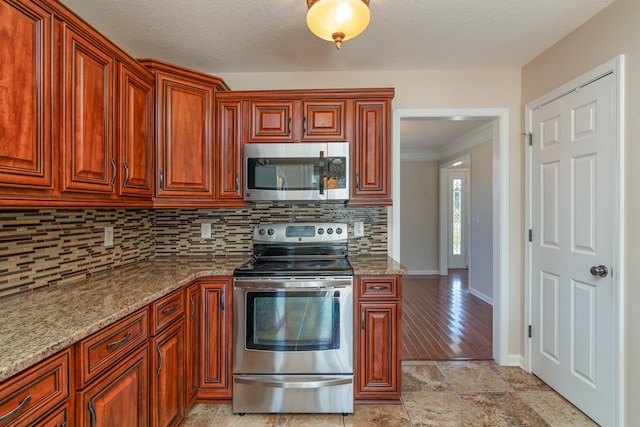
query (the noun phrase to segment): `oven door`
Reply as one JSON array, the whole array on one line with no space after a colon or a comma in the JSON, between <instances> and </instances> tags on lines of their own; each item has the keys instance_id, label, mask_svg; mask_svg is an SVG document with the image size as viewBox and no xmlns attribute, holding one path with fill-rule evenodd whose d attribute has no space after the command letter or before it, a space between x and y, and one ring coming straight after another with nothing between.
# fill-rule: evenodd
<instances>
[{"instance_id":1,"label":"oven door","mask_svg":"<svg viewBox=\"0 0 640 427\"><path fill-rule=\"evenodd\" d=\"M337 278L329 280L289 279L256 279L234 278L234 345L233 374L353 374L353 291L352 278Z\"/></svg>"}]
</instances>

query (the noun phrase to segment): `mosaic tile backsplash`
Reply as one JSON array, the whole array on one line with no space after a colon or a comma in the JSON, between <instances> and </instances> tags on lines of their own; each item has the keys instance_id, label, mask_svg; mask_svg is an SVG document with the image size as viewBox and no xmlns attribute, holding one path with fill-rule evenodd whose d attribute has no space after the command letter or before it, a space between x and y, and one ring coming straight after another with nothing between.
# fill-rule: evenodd
<instances>
[{"instance_id":1,"label":"mosaic tile backsplash","mask_svg":"<svg viewBox=\"0 0 640 427\"><path fill-rule=\"evenodd\" d=\"M254 225L260 223L298 221L331 221L348 223L351 237L353 221L363 221L365 225L365 236L357 239L349 237L349 253L355 255L370 254L385 255L387 251L387 209L383 207L364 207L350 208L340 204L306 204L264 203L241 209L182 209L178 210L122 209L0 211L0 297L28 291L55 284L61 284L82 279L96 272L160 256L210 256L243 255L251 253L251 234ZM114 227L114 246L103 247L104 229L107 225ZM199 236L202 222L212 223L212 239L203 239Z\"/></svg>"}]
</instances>

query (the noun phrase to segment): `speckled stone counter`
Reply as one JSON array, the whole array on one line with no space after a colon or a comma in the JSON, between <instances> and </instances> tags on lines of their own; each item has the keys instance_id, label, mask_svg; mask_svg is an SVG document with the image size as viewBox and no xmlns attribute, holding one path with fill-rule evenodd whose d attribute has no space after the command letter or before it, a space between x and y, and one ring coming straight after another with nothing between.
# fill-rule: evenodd
<instances>
[{"instance_id":1,"label":"speckled stone counter","mask_svg":"<svg viewBox=\"0 0 640 427\"><path fill-rule=\"evenodd\" d=\"M91 278L70 284L53 286L49 288L0 300L1 325L0 330L0 381L4 380L133 312L198 278L209 276L231 276L235 268L247 259L242 257L188 258L159 258L154 261L142 262L97 274Z\"/></svg>"},{"instance_id":2,"label":"speckled stone counter","mask_svg":"<svg viewBox=\"0 0 640 427\"><path fill-rule=\"evenodd\" d=\"M70 284L53 286L45 289L18 295L0 300L1 325L0 330L0 382L120 319L198 278L210 276L231 276L234 269L249 258L239 257L201 257L181 258L173 257L138 263L100 273L90 278ZM393 259L385 256L358 256L349 258L356 275L391 275L406 274L407 270Z\"/></svg>"},{"instance_id":3,"label":"speckled stone counter","mask_svg":"<svg viewBox=\"0 0 640 427\"><path fill-rule=\"evenodd\" d=\"M354 275L404 275L408 273L408 270L398 262L392 258L387 256L372 256L363 255L359 256L349 256L349 260L354 270Z\"/></svg>"}]
</instances>

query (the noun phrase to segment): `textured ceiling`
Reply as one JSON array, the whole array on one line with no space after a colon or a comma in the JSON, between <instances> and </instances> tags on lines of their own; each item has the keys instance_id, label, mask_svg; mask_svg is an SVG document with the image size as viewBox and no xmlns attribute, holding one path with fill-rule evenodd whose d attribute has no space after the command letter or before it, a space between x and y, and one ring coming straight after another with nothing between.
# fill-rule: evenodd
<instances>
[{"instance_id":1,"label":"textured ceiling","mask_svg":"<svg viewBox=\"0 0 640 427\"><path fill-rule=\"evenodd\" d=\"M347 42L337 51L332 43L317 38L306 27L306 0L181 0L61 0L69 7L134 57L155 58L209 73L299 71L479 68L520 68L614 0L370 0L371 22L363 34Z\"/></svg>"},{"instance_id":2,"label":"textured ceiling","mask_svg":"<svg viewBox=\"0 0 640 427\"><path fill-rule=\"evenodd\" d=\"M340 52L332 44L315 37L306 26L306 0L181 0L62 0L66 5L134 57L159 59L211 74L241 72L270 72L476 68L520 68L611 3L614 0L370 0L371 20L369 27L359 36L344 43ZM401 122L401 139L403 148L435 150L481 126L485 122L421 119Z\"/></svg>"}]
</instances>

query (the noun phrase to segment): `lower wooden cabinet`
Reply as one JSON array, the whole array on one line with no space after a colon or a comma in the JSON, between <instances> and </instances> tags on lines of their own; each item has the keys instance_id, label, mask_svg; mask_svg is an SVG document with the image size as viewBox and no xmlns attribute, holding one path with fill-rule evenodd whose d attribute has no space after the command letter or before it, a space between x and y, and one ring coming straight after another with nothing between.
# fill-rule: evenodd
<instances>
[{"instance_id":1,"label":"lower wooden cabinet","mask_svg":"<svg viewBox=\"0 0 640 427\"><path fill-rule=\"evenodd\" d=\"M176 322L159 334L151 339L152 364L150 374L150 396L151 400L150 411L151 426L160 427L177 426L184 419L186 402L184 385L185 347L184 322L181 320Z\"/></svg>"},{"instance_id":2,"label":"lower wooden cabinet","mask_svg":"<svg viewBox=\"0 0 640 427\"><path fill-rule=\"evenodd\" d=\"M30 426L35 425L42 426L65 425L61 423L55 424L60 420L68 420L70 410L73 406L72 389L72 382L70 378L70 369L72 354L71 349L66 349L0 384L0 426Z\"/></svg>"},{"instance_id":3,"label":"lower wooden cabinet","mask_svg":"<svg viewBox=\"0 0 640 427\"><path fill-rule=\"evenodd\" d=\"M108 370L85 388L76 392L76 402L78 414L77 420L79 426L104 427L116 426L121 427L130 427L147 426L149 421L148 416L149 401L148 388L148 377L149 367L148 344L144 344L118 362L116 366Z\"/></svg>"},{"instance_id":4,"label":"lower wooden cabinet","mask_svg":"<svg viewBox=\"0 0 640 427\"><path fill-rule=\"evenodd\" d=\"M198 401L230 401L232 396L231 377L232 338L231 329L232 315L230 290L232 278L212 278L200 281L201 327L200 381L198 395Z\"/></svg>"},{"instance_id":5,"label":"lower wooden cabinet","mask_svg":"<svg viewBox=\"0 0 640 427\"><path fill-rule=\"evenodd\" d=\"M199 386L199 379L200 371L199 367L200 353L200 294L199 283L196 282L188 286L186 290L185 332L186 341L185 344L185 356L186 360L185 377L185 384L187 407L190 407L194 400Z\"/></svg>"},{"instance_id":6,"label":"lower wooden cabinet","mask_svg":"<svg viewBox=\"0 0 640 427\"><path fill-rule=\"evenodd\" d=\"M401 322L402 314L401 291L401 276L369 276L356 279L356 305L355 338L356 347L355 372L355 395L356 402L373 401L380 401L399 402L401 391Z\"/></svg>"}]
</instances>

